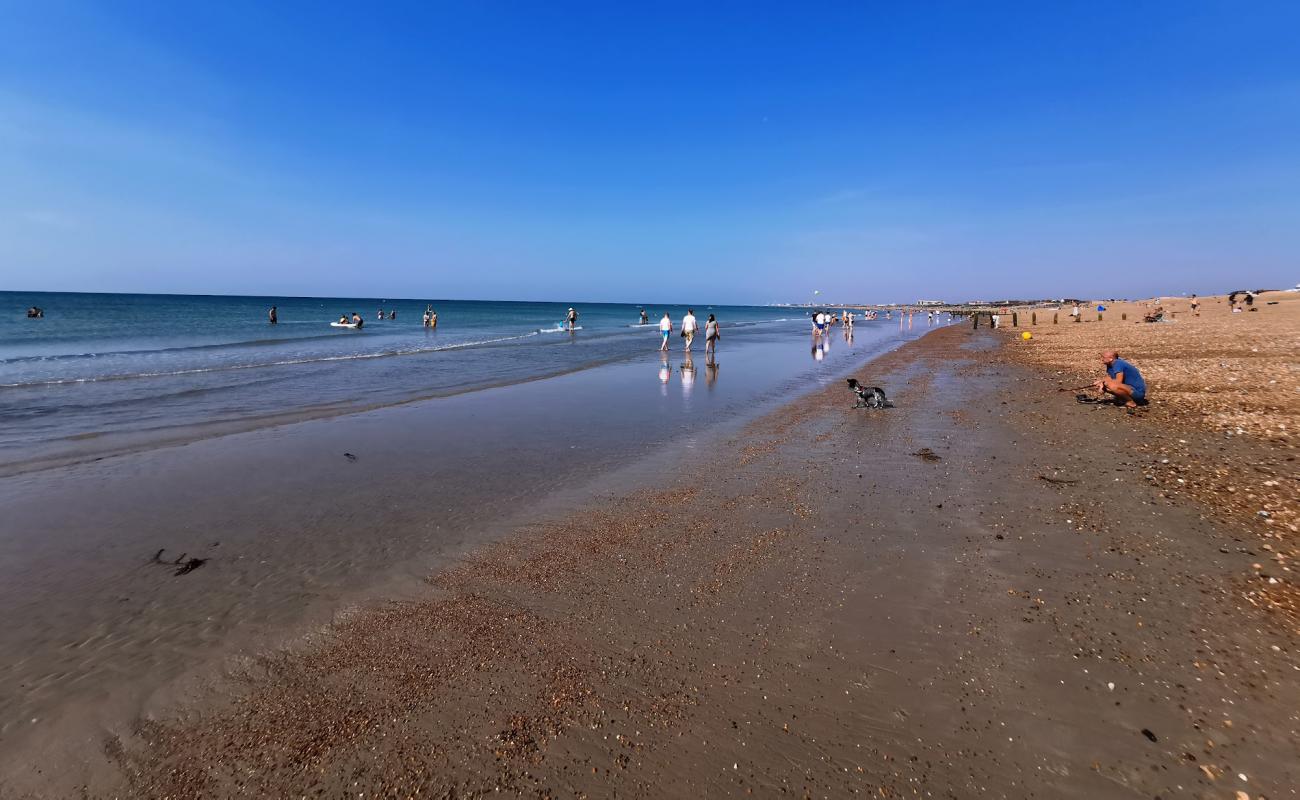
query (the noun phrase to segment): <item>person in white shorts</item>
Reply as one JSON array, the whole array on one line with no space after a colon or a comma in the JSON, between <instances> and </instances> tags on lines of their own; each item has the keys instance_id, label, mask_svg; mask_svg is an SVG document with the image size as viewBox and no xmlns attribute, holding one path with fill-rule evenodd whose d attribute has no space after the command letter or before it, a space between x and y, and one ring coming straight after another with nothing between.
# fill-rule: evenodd
<instances>
[{"instance_id":1,"label":"person in white shorts","mask_svg":"<svg viewBox=\"0 0 1300 800\"><path fill-rule=\"evenodd\" d=\"M697 321L692 309L688 309L687 313L683 319L681 333L685 340L684 351L690 351L692 342L697 329Z\"/></svg>"}]
</instances>

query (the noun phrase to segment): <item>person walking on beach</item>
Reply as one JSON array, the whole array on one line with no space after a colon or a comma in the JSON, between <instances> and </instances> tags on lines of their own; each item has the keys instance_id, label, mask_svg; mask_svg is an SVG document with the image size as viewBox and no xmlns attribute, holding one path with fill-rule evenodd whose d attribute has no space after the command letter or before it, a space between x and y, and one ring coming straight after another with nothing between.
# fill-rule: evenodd
<instances>
[{"instance_id":1,"label":"person walking on beach","mask_svg":"<svg viewBox=\"0 0 1300 800\"><path fill-rule=\"evenodd\" d=\"M269 324L274 325L278 324L278 320L277 307L273 305L269 310L268 314Z\"/></svg>"},{"instance_id":2,"label":"person walking on beach","mask_svg":"<svg viewBox=\"0 0 1300 800\"><path fill-rule=\"evenodd\" d=\"M673 328L669 313L665 311L659 325L662 341L660 352L667 352L669 348L669 339Z\"/></svg>"},{"instance_id":3,"label":"person walking on beach","mask_svg":"<svg viewBox=\"0 0 1300 800\"><path fill-rule=\"evenodd\" d=\"M1198 298L1196 294L1191 294L1191 300L1190 307L1192 312L1194 316L1199 316L1199 302Z\"/></svg>"},{"instance_id":4,"label":"person walking on beach","mask_svg":"<svg viewBox=\"0 0 1300 800\"><path fill-rule=\"evenodd\" d=\"M570 332L574 331L578 317L578 312L572 307L570 307L567 312L566 317L567 327Z\"/></svg>"},{"instance_id":5,"label":"person walking on beach","mask_svg":"<svg viewBox=\"0 0 1300 800\"><path fill-rule=\"evenodd\" d=\"M1070 313L1073 322L1079 322L1081 318L1081 312L1079 304L1075 302Z\"/></svg>"},{"instance_id":6,"label":"person walking on beach","mask_svg":"<svg viewBox=\"0 0 1300 800\"><path fill-rule=\"evenodd\" d=\"M706 356L712 354L716 348L716 342L720 338L719 327L714 314L710 314L706 321L705 328L706 344L705 348Z\"/></svg>"},{"instance_id":7,"label":"person walking on beach","mask_svg":"<svg viewBox=\"0 0 1300 800\"><path fill-rule=\"evenodd\" d=\"M1146 405L1146 386L1143 378L1137 368L1120 357L1117 351L1109 350L1102 353L1101 357L1106 370L1106 377L1094 382L1094 388L1106 394L1113 395L1118 402L1122 402L1127 408L1134 408L1140 405Z\"/></svg>"},{"instance_id":8,"label":"person walking on beach","mask_svg":"<svg viewBox=\"0 0 1300 800\"><path fill-rule=\"evenodd\" d=\"M694 336L697 330L697 321L692 308L688 308L688 312L683 318L681 334L685 341L684 349L687 353L690 351Z\"/></svg>"}]
</instances>

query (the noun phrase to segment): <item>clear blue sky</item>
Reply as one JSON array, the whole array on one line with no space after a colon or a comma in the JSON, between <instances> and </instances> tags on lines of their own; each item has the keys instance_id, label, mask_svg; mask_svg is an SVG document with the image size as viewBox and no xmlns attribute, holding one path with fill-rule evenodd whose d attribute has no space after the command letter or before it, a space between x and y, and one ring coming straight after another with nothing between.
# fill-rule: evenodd
<instances>
[{"instance_id":1,"label":"clear blue sky","mask_svg":"<svg viewBox=\"0 0 1300 800\"><path fill-rule=\"evenodd\" d=\"M0 288L580 300L750 302L807 300L815 288L831 299L877 301L1017 295L1142 295L1296 284L1300 264L1300 2L745 3L471 3L173 2L0 0Z\"/></svg>"}]
</instances>

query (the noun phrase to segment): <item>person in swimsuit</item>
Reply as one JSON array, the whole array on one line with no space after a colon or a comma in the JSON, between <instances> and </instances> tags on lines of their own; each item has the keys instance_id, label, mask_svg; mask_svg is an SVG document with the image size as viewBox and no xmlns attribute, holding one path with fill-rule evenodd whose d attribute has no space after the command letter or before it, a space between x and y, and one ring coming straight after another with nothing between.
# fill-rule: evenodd
<instances>
[{"instance_id":1,"label":"person in swimsuit","mask_svg":"<svg viewBox=\"0 0 1300 800\"><path fill-rule=\"evenodd\" d=\"M272 306L269 310L268 314L269 324L274 325L278 324L277 306Z\"/></svg>"},{"instance_id":2,"label":"person in swimsuit","mask_svg":"<svg viewBox=\"0 0 1300 800\"><path fill-rule=\"evenodd\" d=\"M646 311L643 307L640 311L640 324L644 325L649 323L648 316Z\"/></svg>"},{"instance_id":3,"label":"person in swimsuit","mask_svg":"<svg viewBox=\"0 0 1300 800\"><path fill-rule=\"evenodd\" d=\"M660 351L666 352L669 348L669 340L672 329L672 324L669 313L665 311L659 325L662 341Z\"/></svg>"},{"instance_id":4,"label":"person in swimsuit","mask_svg":"<svg viewBox=\"0 0 1300 800\"><path fill-rule=\"evenodd\" d=\"M570 307L567 312L566 319L568 330L572 332L575 328L578 317L578 313L574 308Z\"/></svg>"},{"instance_id":5,"label":"person in swimsuit","mask_svg":"<svg viewBox=\"0 0 1300 800\"><path fill-rule=\"evenodd\" d=\"M352 318L352 322L356 327L359 331L363 326L364 322L360 315L353 311Z\"/></svg>"}]
</instances>

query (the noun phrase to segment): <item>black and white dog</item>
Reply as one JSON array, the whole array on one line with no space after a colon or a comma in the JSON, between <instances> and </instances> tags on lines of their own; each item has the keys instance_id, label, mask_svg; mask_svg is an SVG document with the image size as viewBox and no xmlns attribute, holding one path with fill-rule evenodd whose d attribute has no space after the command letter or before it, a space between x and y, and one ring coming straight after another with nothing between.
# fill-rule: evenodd
<instances>
[{"instance_id":1,"label":"black and white dog","mask_svg":"<svg viewBox=\"0 0 1300 800\"><path fill-rule=\"evenodd\" d=\"M876 409L894 407L887 399L882 388L862 386L855 378L848 378L847 382L849 387L855 394L858 399L853 408L869 408Z\"/></svg>"}]
</instances>

